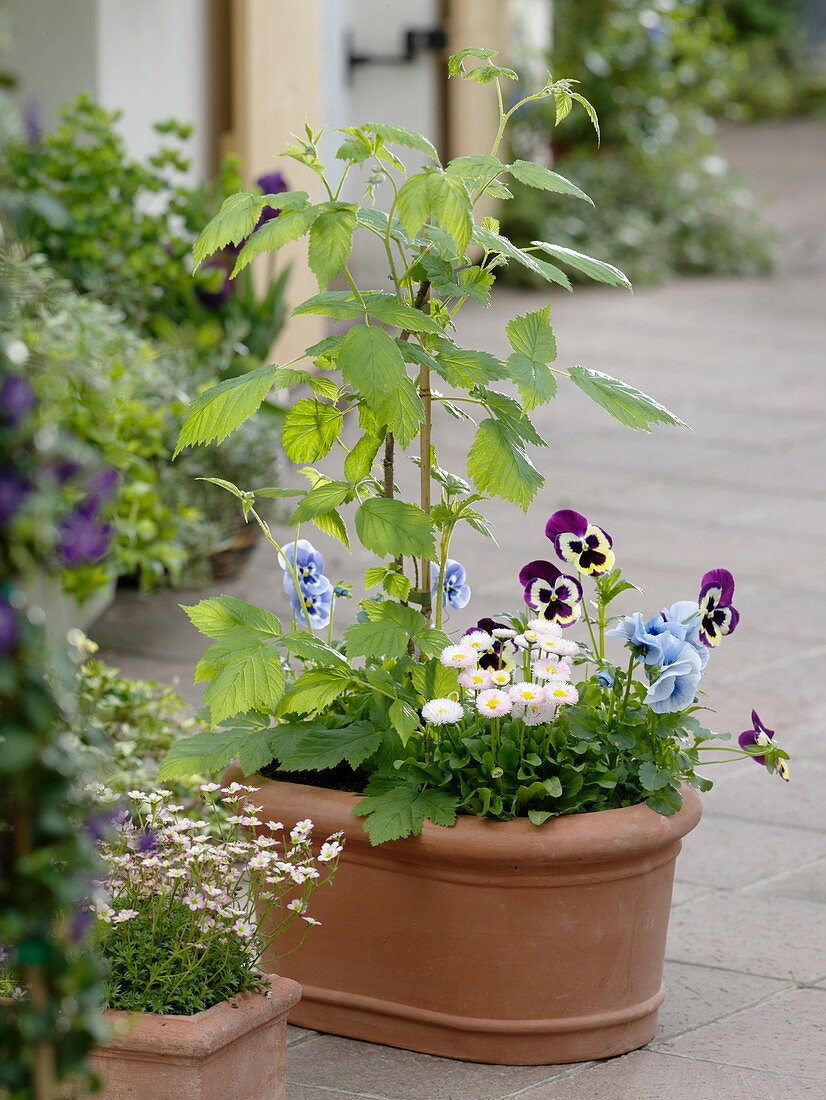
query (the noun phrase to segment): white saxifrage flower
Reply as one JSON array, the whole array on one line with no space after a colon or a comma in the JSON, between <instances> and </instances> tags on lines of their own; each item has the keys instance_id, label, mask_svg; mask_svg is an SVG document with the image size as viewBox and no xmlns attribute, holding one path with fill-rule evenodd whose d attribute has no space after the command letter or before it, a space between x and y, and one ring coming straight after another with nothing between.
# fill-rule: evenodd
<instances>
[{"instance_id":1,"label":"white saxifrage flower","mask_svg":"<svg viewBox=\"0 0 826 1100\"><path fill-rule=\"evenodd\" d=\"M441 725L458 722L462 719L464 712L460 702L449 698L437 698L427 701L422 708L422 717L429 723L433 725Z\"/></svg>"}]
</instances>

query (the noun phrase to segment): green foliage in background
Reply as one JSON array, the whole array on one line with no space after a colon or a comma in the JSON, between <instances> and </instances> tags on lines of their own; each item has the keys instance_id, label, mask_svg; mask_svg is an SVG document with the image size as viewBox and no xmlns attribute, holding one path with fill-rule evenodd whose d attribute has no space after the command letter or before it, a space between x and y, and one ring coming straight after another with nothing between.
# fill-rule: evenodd
<instances>
[{"instance_id":1,"label":"green foliage in background","mask_svg":"<svg viewBox=\"0 0 826 1100\"><path fill-rule=\"evenodd\" d=\"M515 201L504 211L504 223L510 231L557 239L573 247L611 256L635 282L657 282L676 272L752 274L769 270L773 244L754 213L749 193L716 152L714 114L724 113L737 89L731 64L732 30L718 6L703 7L699 0L559 0L554 6L554 67L583 72L583 86L600 116L602 145L595 154L593 137L578 118L558 136L546 105L538 104L524 113L511 135L515 153L553 160L555 168L574 179L595 201L594 217L586 218L553 208L521 185L515 189Z\"/></svg>"},{"instance_id":2,"label":"green foliage in background","mask_svg":"<svg viewBox=\"0 0 826 1100\"><path fill-rule=\"evenodd\" d=\"M55 434L71 431L91 445L104 463L120 473L115 497L106 517L115 525L110 554L105 563L76 569L65 575L65 586L82 599L110 577L135 577L144 587L171 582L204 583L209 577L209 556L238 526L220 491L197 478L216 469L194 454L174 467L168 462L181 412L200 387L216 380L208 364L199 368L196 361L177 356L162 345L150 343L126 327L119 313L87 294L79 294L64 280L58 278L40 256L21 259L6 255L0 261L0 273L10 293L10 307L0 321L0 329L27 350L26 371L40 398L43 423ZM274 451L264 424L249 425L223 456L222 471L229 478L252 479L271 468Z\"/></svg>"},{"instance_id":3,"label":"green foliage in background","mask_svg":"<svg viewBox=\"0 0 826 1100\"><path fill-rule=\"evenodd\" d=\"M191 246L202 225L227 196L243 187L237 160L227 159L213 185L188 186L180 180L190 167L183 146L192 128L172 120L157 124L160 147L145 165L132 159L117 129L120 112L105 111L85 93L62 109L60 125L42 140L14 141L8 149L6 169L20 193L48 194L59 205L57 218L29 210L20 233L28 248L47 254L51 265L77 288L122 311L133 328L177 347L197 352L200 358L213 357L213 370L220 373L244 370L265 360L283 321L283 277L271 280L264 295L257 293L250 274L236 282L231 294L221 295L220 272L207 268L194 281L191 276ZM198 291L215 292L205 302Z\"/></svg>"}]
</instances>

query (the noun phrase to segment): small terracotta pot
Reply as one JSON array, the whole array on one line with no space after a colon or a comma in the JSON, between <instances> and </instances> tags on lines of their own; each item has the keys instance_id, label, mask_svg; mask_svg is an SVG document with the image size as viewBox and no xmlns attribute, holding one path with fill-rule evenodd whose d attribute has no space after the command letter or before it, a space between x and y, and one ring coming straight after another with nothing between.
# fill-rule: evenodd
<instances>
[{"instance_id":1,"label":"small terracotta pot","mask_svg":"<svg viewBox=\"0 0 826 1100\"><path fill-rule=\"evenodd\" d=\"M654 1037L659 1007L663 1000L662 974L675 862L683 836L697 824L702 810L697 792L685 789L683 809L671 817L662 817L644 805L559 818L537 827L524 818L506 822L463 815L452 829L426 823L421 836L372 847L352 809L360 798L350 794L255 777L261 788L252 800L264 806L263 818L283 821L287 827L306 817L315 821L317 838L343 829L347 842L334 884L314 895L311 912L323 925L313 929L300 951L276 963L279 970L302 983L302 1000L291 1015L291 1022L312 1029L462 1060L506 1065L567 1063L602 1058L637 1049Z\"/></svg>"},{"instance_id":2,"label":"small terracotta pot","mask_svg":"<svg viewBox=\"0 0 826 1100\"><path fill-rule=\"evenodd\" d=\"M138 1014L110 1010L105 1014L114 1034L107 1046L97 1049L90 1058L91 1066L103 1081L102 1100L185 1100L228 1100L233 1097L254 1100L283 1100L286 1096L286 1018L302 994L296 982L280 976L269 975L269 996L254 993L237 997L191 1016Z\"/></svg>"}]
</instances>

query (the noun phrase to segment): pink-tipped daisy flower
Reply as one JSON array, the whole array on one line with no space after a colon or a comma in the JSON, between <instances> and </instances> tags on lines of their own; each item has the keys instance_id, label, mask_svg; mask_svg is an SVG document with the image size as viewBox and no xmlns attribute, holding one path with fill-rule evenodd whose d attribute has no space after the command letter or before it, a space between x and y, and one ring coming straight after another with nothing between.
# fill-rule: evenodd
<instances>
[{"instance_id":1,"label":"pink-tipped daisy flower","mask_svg":"<svg viewBox=\"0 0 826 1100\"><path fill-rule=\"evenodd\" d=\"M567 681L570 674L570 665L566 662L554 656L541 658L534 662L533 667L533 673L538 679L545 680L560 680Z\"/></svg>"},{"instance_id":2,"label":"pink-tipped daisy flower","mask_svg":"<svg viewBox=\"0 0 826 1100\"><path fill-rule=\"evenodd\" d=\"M498 717L509 713L512 708L512 701L506 692L495 689L488 689L479 693L476 699L476 708L479 713L488 717Z\"/></svg>"},{"instance_id":3,"label":"pink-tipped daisy flower","mask_svg":"<svg viewBox=\"0 0 826 1100\"><path fill-rule=\"evenodd\" d=\"M464 713L462 706L457 700L446 698L437 698L427 701L422 708L422 717L429 723L433 725L443 725L460 721Z\"/></svg>"},{"instance_id":4,"label":"pink-tipped daisy flower","mask_svg":"<svg viewBox=\"0 0 826 1100\"><path fill-rule=\"evenodd\" d=\"M481 691L491 687L492 683L489 671L481 668L468 668L459 673L458 678L458 682L461 686L474 691Z\"/></svg>"},{"instance_id":5,"label":"pink-tipped daisy flower","mask_svg":"<svg viewBox=\"0 0 826 1100\"><path fill-rule=\"evenodd\" d=\"M567 681L555 680L549 682L546 686L546 699L556 705L573 704L578 701L578 693L576 687Z\"/></svg>"},{"instance_id":6,"label":"pink-tipped daisy flower","mask_svg":"<svg viewBox=\"0 0 826 1100\"><path fill-rule=\"evenodd\" d=\"M439 658L442 665L448 667L465 669L477 665L478 653L467 644L446 646L442 651Z\"/></svg>"}]
</instances>

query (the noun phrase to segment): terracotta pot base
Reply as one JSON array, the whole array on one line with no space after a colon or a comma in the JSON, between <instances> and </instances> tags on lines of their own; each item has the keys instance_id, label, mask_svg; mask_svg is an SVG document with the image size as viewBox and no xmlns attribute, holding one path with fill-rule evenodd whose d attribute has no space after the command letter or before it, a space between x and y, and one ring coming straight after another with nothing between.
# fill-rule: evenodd
<instances>
[{"instance_id":1,"label":"terracotta pot base","mask_svg":"<svg viewBox=\"0 0 826 1100\"><path fill-rule=\"evenodd\" d=\"M143 1014L109 1011L105 1016L116 1032L109 1043L92 1054L89 1063L102 1080L103 1088L97 1095L106 1100L229 1100L234 1096L248 1100L285 1100L286 1020L288 1012L301 995L296 982L272 975L269 979L270 995L254 994L237 997L192 1016Z\"/></svg>"},{"instance_id":2,"label":"terracotta pot base","mask_svg":"<svg viewBox=\"0 0 826 1100\"><path fill-rule=\"evenodd\" d=\"M426 823L421 836L372 847L352 809L360 798L340 792L262 779L253 802L264 807L263 818L292 823L311 817L319 839L342 829L348 838L334 884L313 896L312 915L321 921L297 953L272 962L272 967L302 983L303 999L290 1016L293 1023L316 1030L456 1059L510 1065L551 1064L599 1059L636 1049L653 1038L663 997L662 973L675 862L683 837L700 819L700 802L696 792L686 789L683 809L669 819L643 805L561 818L536 827L524 818L508 822L464 816L450 829Z\"/></svg>"}]
</instances>

